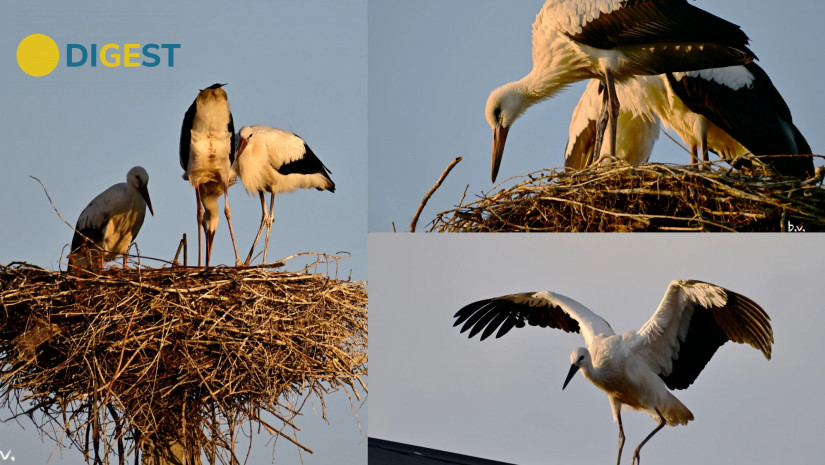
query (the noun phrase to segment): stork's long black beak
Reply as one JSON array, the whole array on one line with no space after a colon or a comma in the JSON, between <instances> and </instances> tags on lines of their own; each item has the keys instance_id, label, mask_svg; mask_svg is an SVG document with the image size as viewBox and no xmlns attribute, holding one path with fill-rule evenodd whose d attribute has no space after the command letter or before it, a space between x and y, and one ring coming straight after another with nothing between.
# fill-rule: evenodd
<instances>
[{"instance_id":1,"label":"stork's long black beak","mask_svg":"<svg viewBox=\"0 0 825 465\"><path fill-rule=\"evenodd\" d=\"M580 368L577 364L572 364L563 385L563 390L564 390L570 381L579 369Z\"/></svg>"},{"instance_id":2,"label":"stork's long black beak","mask_svg":"<svg viewBox=\"0 0 825 465\"><path fill-rule=\"evenodd\" d=\"M138 189L139 192L144 199L153 217L153 214L154 216L153 209L149 195L147 186L143 185L141 185Z\"/></svg>"},{"instance_id":3,"label":"stork's long black beak","mask_svg":"<svg viewBox=\"0 0 825 465\"><path fill-rule=\"evenodd\" d=\"M495 182L498 173L509 128L508 126L504 126L497 124L493 130L492 154L491 177L492 182Z\"/></svg>"}]
</instances>

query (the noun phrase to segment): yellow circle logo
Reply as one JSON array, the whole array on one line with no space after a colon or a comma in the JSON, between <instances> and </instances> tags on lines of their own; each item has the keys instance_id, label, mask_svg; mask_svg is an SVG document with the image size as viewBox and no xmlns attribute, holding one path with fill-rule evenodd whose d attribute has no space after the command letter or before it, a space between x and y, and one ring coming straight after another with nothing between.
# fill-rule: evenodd
<instances>
[{"instance_id":1,"label":"yellow circle logo","mask_svg":"<svg viewBox=\"0 0 825 465\"><path fill-rule=\"evenodd\" d=\"M20 68L26 73L32 76L38 77L47 75L55 69L59 61L59 50L55 41L48 36L41 34L32 34L23 39L20 43L17 49L17 61Z\"/></svg>"}]
</instances>

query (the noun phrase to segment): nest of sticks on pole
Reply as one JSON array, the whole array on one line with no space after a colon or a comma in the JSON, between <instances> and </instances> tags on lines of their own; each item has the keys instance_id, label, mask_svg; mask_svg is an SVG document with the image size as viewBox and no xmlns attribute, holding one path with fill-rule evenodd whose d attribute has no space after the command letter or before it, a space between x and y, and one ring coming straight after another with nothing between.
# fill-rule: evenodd
<instances>
[{"instance_id":1,"label":"nest of sticks on pole","mask_svg":"<svg viewBox=\"0 0 825 465\"><path fill-rule=\"evenodd\" d=\"M310 448L298 442L294 420L308 398L323 401L326 394L343 390L353 403L366 393L367 359L367 283L334 278L311 271L337 269L339 256L318 255L315 264L300 272L278 272L264 267L160 268L112 269L102 272L73 275L42 269L22 262L0 267L0 402L16 416L28 415L42 433L77 447L85 454L87 463L123 463L135 454L183 448L188 463L199 463L203 452L210 463L242 463L235 446L240 436L261 428L310 452Z\"/></svg>"},{"instance_id":2,"label":"nest of sticks on pole","mask_svg":"<svg viewBox=\"0 0 825 465\"><path fill-rule=\"evenodd\" d=\"M825 190L821 185L825 171L821 166L814 177L804 181L794 177L779 176L753 159L749 169L738 170L714 161L709 168L654 163L631 166L621 162L580 170L551 169L509 179L471 201L466 202L464 195L455 209L439 213L429 226L429 232L465 232L538 231L566 232L693 231L825 231Z\"/></svg>"}]
</instances>

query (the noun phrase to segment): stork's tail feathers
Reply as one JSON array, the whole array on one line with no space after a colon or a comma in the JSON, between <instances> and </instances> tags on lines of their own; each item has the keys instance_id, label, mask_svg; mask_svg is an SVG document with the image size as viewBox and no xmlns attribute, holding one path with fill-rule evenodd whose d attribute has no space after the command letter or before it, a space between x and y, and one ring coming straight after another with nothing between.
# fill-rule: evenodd
<instances>
[{"instance_id":1,"label":"stork's tail feathers","mask_svg":"<svg viewBox=\"0 0 825 465\"><path fill-rule=\"evenodd\" d=\"M670 394L668 401L662 405L658 406L659 409L669 426L675 426L680 424L685 425L694 419L692 412L680 401L674 396ZM655 419L659 419L654 416Z\"/></svg>"},{"instance_id":2,"label":"stork's tail feathers","mask_svg":"<svg viewBox=\"0 0 825 465\"><path fill-rule=\"evenodd\" d=\"M335 191L335 184L332 180L327 177L326 176L326 180L327 182L323 185L322 186L315 188L320 191L327 190L334 193Z\"/></svg>"}]
</instances>

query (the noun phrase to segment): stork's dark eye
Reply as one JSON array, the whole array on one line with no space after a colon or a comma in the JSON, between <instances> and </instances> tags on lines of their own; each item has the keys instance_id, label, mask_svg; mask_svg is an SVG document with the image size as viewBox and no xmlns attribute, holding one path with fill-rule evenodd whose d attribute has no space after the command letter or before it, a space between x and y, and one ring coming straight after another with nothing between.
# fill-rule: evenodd
<instances>
[{"instance_id":1,"label":"stork's dark eye","mask_svg":"<svg viewBox=\"0 0 825 465\"><path fill-rule=\"evenodd\" d=\"M579 364L580 363L583 361L584 357L585 356L580 356L578 360Z\"/></svg>"},{"instance_id":2,"label":"stork's dark eye","mask_svg":"<svg viewBox=\"0 0 825 465\"><path fill-rule=\"evenodd\" d=\"M501 111L501 107L496 107L494 111L494 116L497 122L498 121L500 120Z\"/></svg>"}]
</instances>

